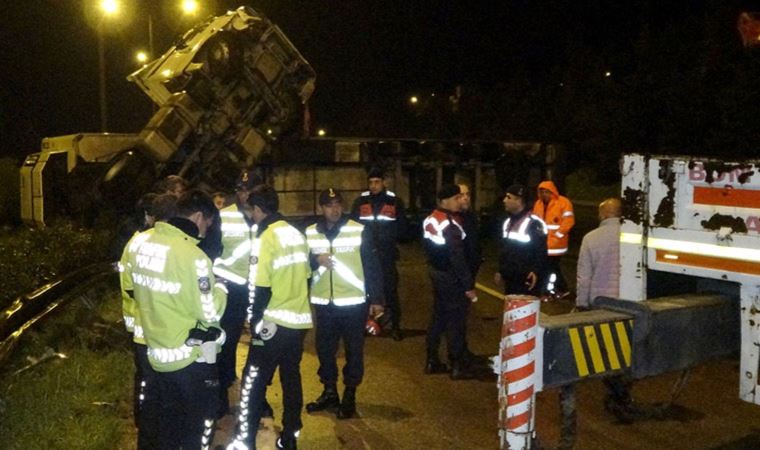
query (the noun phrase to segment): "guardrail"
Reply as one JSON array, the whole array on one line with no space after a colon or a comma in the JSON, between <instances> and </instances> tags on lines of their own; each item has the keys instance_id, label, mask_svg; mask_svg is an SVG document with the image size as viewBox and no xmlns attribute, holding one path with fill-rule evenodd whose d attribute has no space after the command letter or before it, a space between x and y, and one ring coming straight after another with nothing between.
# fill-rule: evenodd
<instances>
[{"instance_id":1,"label":"guardrail","mask_svg":"<svg viewBox=\"0 0 760 450\"><path fill-rule=\"evenodd\" d=\"M74 271L42 286L30 293L17 297L11 305L0 313L0 365L11 354L23 333L40 320L55 310L69 299L67 294L77 289L86 287L98 281L103 277L117 272L116 268L114 263L96 263Z\"/></svg>"}]
</instances>

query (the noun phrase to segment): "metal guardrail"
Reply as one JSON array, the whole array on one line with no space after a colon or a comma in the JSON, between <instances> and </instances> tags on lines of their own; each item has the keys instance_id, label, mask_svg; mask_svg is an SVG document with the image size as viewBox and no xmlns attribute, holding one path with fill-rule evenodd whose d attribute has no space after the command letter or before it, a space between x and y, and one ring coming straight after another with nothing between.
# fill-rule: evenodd
<instances>
[{"instance_id":1,"label":"metal guardrail","mask_svg":"<svg viewBox=\"0 0 760 450\"><path fill-rule=\"evenodd\" d=\"M96 263L74 271L42 286L30 293L17 297L11 305L0 313L0 364L2 364L12 352L23 333L40 320L66 302L68 298L67 294L76 289L88 286L104 277L117 271L114 263Z\"/></svg>"}]
</instances>

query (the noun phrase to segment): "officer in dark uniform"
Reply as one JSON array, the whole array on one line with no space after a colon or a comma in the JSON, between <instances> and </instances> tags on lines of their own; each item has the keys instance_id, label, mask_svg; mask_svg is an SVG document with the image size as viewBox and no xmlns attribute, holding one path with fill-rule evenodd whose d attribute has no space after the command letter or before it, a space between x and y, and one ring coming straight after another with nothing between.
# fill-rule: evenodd
<instances>
[{"instance_id":1,"label":"officer in dark uniform","mask_svg":"<svg viewBox=\"0 0 760 450\"><path fill-rule=\"evenodd\" d=\"M310 295L316 316L316 344L320 365L318 373L325 390L316 401L307 404L306 408L309 413L329 409L337 409L338 419L348 419L356 414L355 390L363 379L364 369L363 353L365 326L368 314L374 317L383 311L383 296L382 274L371 234L363 225L343 214L342 194L331 188L322 192L318 198L323 217L306 229L306 238L309 245L311 266L313 270ZM338 367L335 360L340 339L344 342L346 361L343 371L345 390L342 403L337 392Z\"/></svg>"},{"instance_id":2,"label":"officer in dark uniform","mask_svg":"<svg viewBox=\"0 0 760 450\"><path fill-rule=\"evenodd\" d=\"M401 329L401 307L397 292L398 278L396 262L399 258L399 253L396 243L399 238L405 237L407 226L406 215L403 201L392 192L386 189L383 171L378 168L372 168L368 173L368 190L362 193L354 202L352 208L352 218L365 225L372 234L377 250L383 272L384 288L384 296L386 304L386 314L390 314L391 318L393 339L398 341L404 338Z\"/></svg>"},{"instance_id":3,"label":"officer in dark uniform","mask_svg":"<svg viewBox=\"0 0 760 450\"><path fill-rule=\"evenodd\" d=\"M495 281L504 287L505 294L521 294L539 296L547 291L548 275L548 267L546 246L547 228L545 223L526 206L526 188L521 185L512 185L506 191L503 201L508 216L503 224L499 257L499 272L495 274Z\"/></svg>"},{"instance_id":4,"label":"officer in dark uniform","mask_svg":"<svg viewBox=\"0 0 760 450\"><path fill-rule=\"evenodd\" d=\"M427 257L434 294L433 312L426 341L427 347L427 360L425 370L427 374L440 373L447 370L446 366L440 361L438 353L441 335L446 332L452 379L461 379L472 378L473 374L465 360L465 341L467 312L469 303L477 299L471 270L466 256L464 242L467 236L462 226L458 213L461 207L460 199L461 195L459 186L451 184L442 186L438 193L438 206L423 222L423 245Z\"/></svg>"}]
</instances>

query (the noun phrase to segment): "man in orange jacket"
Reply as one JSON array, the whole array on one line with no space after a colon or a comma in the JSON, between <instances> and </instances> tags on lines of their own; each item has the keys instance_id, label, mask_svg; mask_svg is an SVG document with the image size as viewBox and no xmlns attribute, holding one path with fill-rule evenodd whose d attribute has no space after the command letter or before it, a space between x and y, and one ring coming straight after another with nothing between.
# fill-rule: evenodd
<instances>
[{"instance_id":1,"label":"man in orange jacket","mask_svg":"<svg viewBox=\"0 0 760 450\"><path fill-rule=\"evenodd\" d=\"M569 199L560 195L553 181L542 181L538 187L538 197L533 208L533 213L545 221L548 229L547 245L549 272L551 273L549 281L549 291L553 291L557 296L565 296L568 290L566 282L561 272L560 265L560 257L568 252L569 233L575 223L573 207Z\"/></svg>"}]
</instances>

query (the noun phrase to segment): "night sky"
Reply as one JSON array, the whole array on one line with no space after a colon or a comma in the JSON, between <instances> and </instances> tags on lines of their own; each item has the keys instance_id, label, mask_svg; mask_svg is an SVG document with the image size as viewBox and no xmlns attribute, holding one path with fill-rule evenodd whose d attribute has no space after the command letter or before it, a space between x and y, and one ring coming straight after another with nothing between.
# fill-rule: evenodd
<instances>
[{"instance_id":1,"label":"night sky","mask_svg":"<svg viewBox=\"0 0 760 450\"><path fill-rule=\"evenodd\" d=\"M632 54L644 28L654 36L697 23L697 32L702 39L707 33L722 51L736 51L741 46L736 27L736 17L741 9L759 10L753 2L725 1L686 2L577 0L469 2L459 1L292 1L281 0L244 2L200 0L206 17L247 3L279 25L317 72L317 90L311 103L314 126L325 127L332 136L358 134L357 122L363 120L380 135L394 132L408 118L408 96L451 95L458 84L484 92L507 85L518 70L528 79L532 90L558 85L580 54L592 54L602 66L588 68L590 76L598 76L602 68L622 80L632 69ZM99 129L96 31L88 22L87 0L31 0L5 3L0 21L2 75L0 86L0 156L21 156L38 149L42 137ZM109 132L138 132L151 116L151 104L138 88L124 78L137 67L134 52L148 47L147 16L153 16L156 54L164 53L174 38L193 24L176 11L177 0L123 0L129 11L108 29L107 41ZM682 43L672 42L675 53Z\"/></svg>"}]
</instances>

